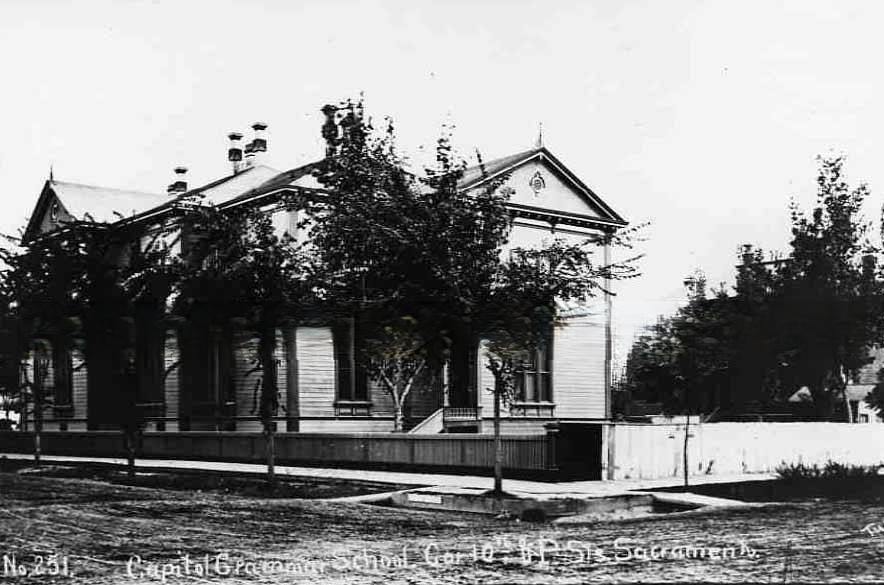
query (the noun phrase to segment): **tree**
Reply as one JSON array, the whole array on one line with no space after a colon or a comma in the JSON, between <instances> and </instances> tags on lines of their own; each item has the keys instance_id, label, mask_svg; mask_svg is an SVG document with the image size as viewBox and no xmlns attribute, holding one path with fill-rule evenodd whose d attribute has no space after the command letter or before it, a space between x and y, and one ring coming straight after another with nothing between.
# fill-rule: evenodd
<instances>
[{"instance_id":1,"label":"tree","mask_svg":"<svg viewBox=\"0 0 884 585\"><path fill-rule=\"evenodd\" d=\"M510 228L505 195L497 190L498 180L468 195L457 187L466 165L452 154L448 130L444 131L436 146L436 165L418 179L405 170L405 161L396 153L394 129L389 121L383 133L377 133L365 117L361 102L344 102L339 107L327 106L324 110L331 120L325 129L329 156L318 171L319 181L326 187L327 195L314 206L310 234L315 286L330 312L345 319L359 315L362 361L370 375L391 395L395 406L394 431L404 430L403 410L416 385L448 360L452 345L475 337L474 314L498 267L499 251Z\"/></svg>"},{"instance_id":2,"label":"tree","mask_svg":"<svg viewBox=\"0 0 884 585\"><path fill-rule=\"evenodd\" d=\"M12 324L15 340L12 344L12 360L19 364L21 384L16 390L22 406L22 419L27 420L28 404L32 405L34 424L34 454L36 464L40 463L44 410L52 404L53 397L47 393L47 368L42 357L48 349L44 343L34 344L35 336L53 339L56 351L68 345L79 329L83 303L74 292L73 283L82 277L88 259L84 251L94 238L91 228L81 224L72 224L55 234L25 243L18 238L6 237L8 245L0 249L0 262L2 266L0 277L0 292L4 305L4 319ZM33 369L28 362L32 349L36 350Z\"/></svg>"},{"instance_id":3,"label":"tree","mask_svg":"<svg viewBox=\"0 0 884 585\"><path fill-rule=\"evenodd\" d=\"M84 347L91 385L109 392L100 401L114 417L112 424L121 426L129 458L130 473L134 472L134 449L144 420L137 404L136 378L126 371L135 365L128 357L135 351L128 332L136 303L143 302L152 295L163 296L156 284L174 277L175 269L167 247L155 245L144 252L126 244L120 234L114 233L107 225L90 222L69 222L59 229L18 246L3 249L2 295L8 308L6 317L16 324L18 360L22 365L24 385L19 389L26 401L34 404L35 456L39 460L43 413L54 397L47 395L47 367L42 363L50 351L61 356L76 346ZM33 371L27 376L27 354L35 337L49 339L51 346L37 346Z\"/></svg>"},{"instance_id":4,"label":"tree","mask_svg":"<svg viewBox=\"0 0 884 585\"><path fill-rule=\"evenodd\" d=\"M596 241L575 245L559 241L542 250L515 250L513 262L504 262L501 253L511 229L507 192L499 188L507 177L485 182L484 187L466 193L458 187L466 165L453 154L447 129L437 143L436 164L417 180L403 170L403 162L396 153L393 129L389 123L383 136L375 136L370 124L364 120L361 103L346 102L339 108L328 106L323 110L330 119L324 130L330 157L318 177L328 191L310 231L315 255L313 273L324 277L317 286L325 300L345 315L359 313L365 338L362 351L371 372L392 395L397 412L394 430L402 430L402 407L421 373L445 363L453 343L487 339L490 352L489 366L495 377L496 494L501 494L500 403L508 401L514 390L513 380L525 351L549 341L549 327L558 322L555 301L586 300L603 290L605 282L634 274L629 262L607 266L592 257L599 244L626 242L607 233Z\"/></svg>"},{"instance_id":5,"label":"tree","mask_svg":"<svg viewBox=\"0 0 884 585\"><path fill-rule=\"evenodd\" d=\"M870 350L884 336L884 312L882 308L881 272L876 259L881 252L880 244L872 243L869 233L872 226L862 217L862 207L870 192L864 183L852 190L843 177L843 157L820 159L817 202L809 217L792 205L792 249L788 260L778 268L775 298L781 311L780 328L780 345L788 354L787 363L793 378L798 384L809 388L819 418L831 418L839 397L846 402L846 385L849 377L870 361ZM852 411L846 407L848 420Z\"/></svg>"},{"instance_id":6,"label":"tree","mask_svg":"<svg viewBox=\"0 0 884 585\"><path fill-rule=\"evenodd\" d=\"M489 389L494 398L494 443L495 457L493 493L498 497L503 493L502 484L501 406L510 404L517 398L515 376L524 366L526 352L552 342L552 329L565 323L557 303L573 301L586 302L600 294L610 294L606 287L613 281L638 276L633 257L614 264L596 260L595 254L600 246L611 245L630 246L634 228L618 235L610 233L574 245L558 239L538 249L514 249L510 261L499 263L497 274L485 297L485 302L476 313L479 331L487 343L487 367L494 377L494 387Z\"/></svg>"},{"instance_id":7,"label":"tree","mask_svg":"<svg viewBox=\"0 0 884 585\"><path fill-rule=\"evenodd\" d=\"M635 397L662 404L664 414L698 414L729 406L731 398L730 368L736 356L737 332L734 300L719 290L708 299L705 275L698 271L684 280L687 291L687 303L671 317L660 320L634 342L627 364L627 387Z\"/></svg>"},{"instance_id":8,"label":"tree","mask_svg":"<svg viewBox=\"0 0 884 585\"><path fill-rule=\"evenodd\" d=\"M157 328L162 326L169 298L181 280L184 266L174 247L181 239L170 226L161 226L137 238L138 245L130 246L128 256L118 269L116 285L120 288L126 305L125 314L134 324L135 328ZM128 473L131 479L135 474L135 458L146 422L145 412L141 404L143 389L141 385L144 378L136 373L136 356L137 344L125 343L123 382L120 386L120 392L118 413L128 460ZM152 383L162 384L164 377L157 376Z\"/></svg>"},{"instance_id":9,"label":"tree","mask_svg":"<svg viewBox=\"0 0 884 585\"><path fill-rule=\"evenodd\" d=\"M839 401L844 400L847 419L851 416L845 393L847 380L870 361L870 350L884 336L884 294L878 258L882 248L871 241L870 226L860 214L869 191L862 185L852 190L843 178L843 158L820 159L817 202L809 216L804 214L792 203L792 245L788 257L765 260L762 250L745 246L733 294L690 295L686 306L636 341L629 357L627 386L635 396L661 400L667 410L680 410L683 402L677 395L678 381L698 399L697 407L707 411L723 408L734 412L781 403L803 385L809 388L818 419L831 419Z\"/></svg>"},{"instance_id":10,"label":"tree","mask_svg":"<svg viewBox=\"0 0 884 585\"><path fill-rule=\"evenodd\" d=\"M876 373L877 382L865 399L866 403L870 406L877 409L880 415L884 416L884 367Z\"/></svg>"},{"instance_id":11,"label":"tree","mask_svg":"<svg viewBox=\"0 0 884 585\"><path fill-rule=\"evenodd\" d=\"M309 305L310 297L303 269L305 262L295 241L287 234L277 235L271 217L266 210L250 208L220 210L213 205L194 205L185 221L192 242L174 298L173 311L188 320L191 334L203 332L214 326L229 328L234 324L241 330L251 332L257 339L256 366L251 372L260 372L262 377L256 382L257 412L265 435L268 482L271 487L275 485L275 453L276 417L280 409L276 356L278 329L299 317L302 310Z\"/></svg>"}]
</instances>

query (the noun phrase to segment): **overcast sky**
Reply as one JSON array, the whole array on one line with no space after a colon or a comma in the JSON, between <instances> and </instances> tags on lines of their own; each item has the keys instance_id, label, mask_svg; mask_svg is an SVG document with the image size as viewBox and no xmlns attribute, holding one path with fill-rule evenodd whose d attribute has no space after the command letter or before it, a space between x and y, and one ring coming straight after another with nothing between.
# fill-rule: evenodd
<instances>
[{"instance_id":1,"label":"overcast sky","mask_svg":"<svg viewBox=\"0 0 884 585\"><path fill-rule=\"evenodd\" d=\"M846 153L850 180L868 182L874 194L869 215L877 214L884 188L884 85L879 59L884 52L884 2L758 2L428 1L94 2L0 0L0 198L0 232L15 232L29 215L52 163L56 179L157 192L165 189L175 165L189 166L191 186L227 174L225 134L260 120L269 123L269 164L284 170L320 157L320 106L364 92L369 113L394 117L403 148L419 159L421 146L431 147L443 122L454 122L459 149L467 155L477 147L488 159L532 147L541 121L547 147L620 213L633 223L649 222L642 277L623 286L615 303L620 351L639 326L674 308L683 296L683 277L700 267L713 283L731 281L738 246L746 241L783 250L788 240L788 200L812 203L817 154Z\"/></svg>"}]
</instances>

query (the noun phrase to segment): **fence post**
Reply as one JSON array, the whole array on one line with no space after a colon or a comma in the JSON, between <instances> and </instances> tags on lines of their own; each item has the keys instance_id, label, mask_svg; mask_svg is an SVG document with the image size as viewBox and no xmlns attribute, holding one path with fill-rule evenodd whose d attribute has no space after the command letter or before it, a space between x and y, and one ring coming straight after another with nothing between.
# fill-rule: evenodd
<instances>
[{"instance_id":1,"label":"fence post","mask_svg":"<svg viewBox=\"0 0 884 585\"><path fill-rule=\"evenodd\" d=\"M606 472L603 478L608 480L612 480L616 479L615 448L616 427L614 423L605 423L603 433L605 438L603 442L604 450L602 457L606 462Z\"/></svg>"},{"instance_id":2,"label":"fence post","mask_svg":"<svg viewBox=\"0 0 884 585\"><path fill-rule=\"evenodd\" d=\"M560 436L560 429L558 423L550 423L545 425L546 433L546 455L545 470L552 473L554 475L558 475L564 472L567 474L567 470L563 470L560 464L561 448L559 444Z\"/></svg>"}]
</instances>

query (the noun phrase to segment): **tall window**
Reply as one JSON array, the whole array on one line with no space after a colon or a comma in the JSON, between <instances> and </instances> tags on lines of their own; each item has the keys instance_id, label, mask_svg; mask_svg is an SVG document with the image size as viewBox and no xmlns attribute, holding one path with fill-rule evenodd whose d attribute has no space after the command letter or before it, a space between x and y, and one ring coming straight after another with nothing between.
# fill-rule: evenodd
<instances>
[{"instance_id":1,"label":"tall window","mask_svg":"<svg viewBox=\"0 0 884 585\"><path fill-rule=\"evenodd\" d=\"M364 368L359 365L358 344L358 332L356 327L355 320L347 320L334 326L333 332L336 372L336 396L338 401L368 401L368 386Z\"/></svg>"},{"instance_id":2,"label":"tall window","mask_svg":"<svg viewBox=\"0 0 884 585\"><path fill-rule=\"evenodd\" d=\"M138 403L160 403L164 401L164 386L163 381L165 332L164 328L159 322L159 316L153 311L145 311L139 317L136 327L135 338Z\"/></svg>"},{"instance_id":3,"label":"tall window","mask_svg":"<svg viewBox=\"0 0 884 585\"><path fill-rule=\"evenodd\" d=\"M72 374L73 368L71 350L59 342L53 349L52 355L54 378L54 394L55 406L60 407L72 405Z\"/></svg>"},{"instance_id":4,"label":"tall window","mask_svg":"<svg viewBox=\"0 0 884 585\"><path fill-rule=\"evenodd\" d=\"M515 377L515 390L519 401L526 402L552 402L552 385L551 381L552 361L552 345L551 340L526 353Z\"/></svg>"}]
</instances>

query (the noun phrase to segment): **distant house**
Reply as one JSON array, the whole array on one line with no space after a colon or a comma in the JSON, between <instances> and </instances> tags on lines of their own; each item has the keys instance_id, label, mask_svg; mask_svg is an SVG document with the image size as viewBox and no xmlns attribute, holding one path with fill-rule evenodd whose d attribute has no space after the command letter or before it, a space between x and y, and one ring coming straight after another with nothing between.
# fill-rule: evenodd
<instances>
[{"instance_id":1,"label":"distant house","mask_svg":"<svg viewBox=\"0 0 884 585\"><path fill-rule=\"evenodd\" d=\"M85 363L83 347L94 340L82 338L68 350L56 350L52 331L45 331L33 342L31 366L36 378L55 396L47 410L45 428L52 430L116 429L113 394L125 383L138 383L139 401L151 431L206 430L260 430L253 397L256 378L250 359L257 340L234 329L203 331L196 341L186 342L179 326L157 317L134 322L129 337L135 346L131 367L137 378L89 375L90 369L111 367L104 363ZM183 168L176 169L176 179L165 194L140 193L49 179L43 186L27 227L26 238L39 238L73 219L103 223L120 233L145 234L164 226L181 226L180 202L196 193L225 210L253 205L272 215L276 229L299 238L300 211L286 210L280 203L282 195L294 193L316 196L321 191L310 163L287 170L272 169L260 160L267 150L266 125L255 124L255 137L241 150L241 135L232 134L228 151L233 172L207 184L190 188ZM279 387L284 393L278 430L309 432L391 431L394 410L390 397L365 377L355 350L359 333L351 322L306 323L278 332ZM611 306L607 297L591 304L562 307L568 324L554 332L551 345L534 353L519 378L519 399L505 415L504 432L542 432L545 422L610 419ZM509 247L535 245L554 236L576 240L622 228L627 222L547 149L540 146L486 163L484 175L478 168L467 169L460 188L472 190L506 173L514 222ZM412 394L406 411L412 432L487 432L491 411L490 379L480 342L456 345L444 386L433 386Z\"/></svg>"},{"instance_id":2,"label":"distant house","mask_svg":"<svg viewBox=\"0 0 884 585\"><path fill-rule=\"evenodd\" d=\"M850 415L850 420L855 423L879 423L884 421L880 412L877 408L871 406L866 402L866 398L876 384L864 384L852 383L847 385L846 390L846 397L851 410ZM793 404L803 404L808 403L812 400L810 392L807 387L803 387L789 397L789 402ZM846 412L842 409L842 413Z\"/></svg>"}]
</instances>

